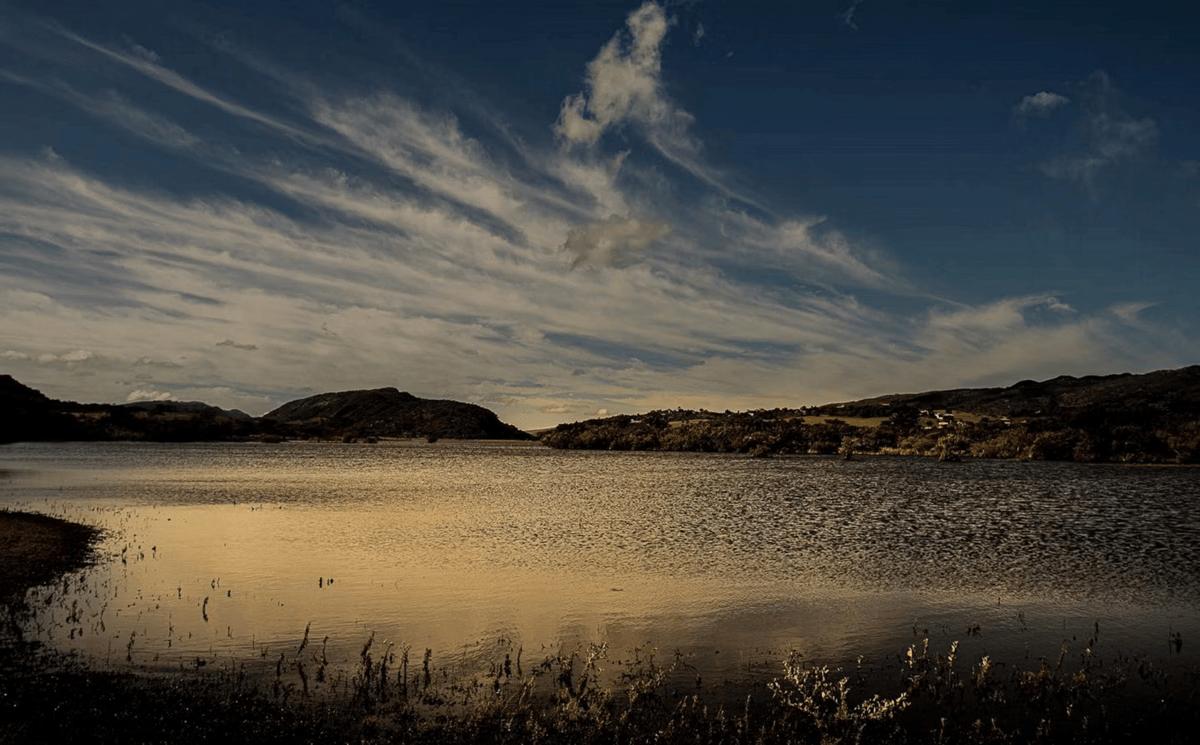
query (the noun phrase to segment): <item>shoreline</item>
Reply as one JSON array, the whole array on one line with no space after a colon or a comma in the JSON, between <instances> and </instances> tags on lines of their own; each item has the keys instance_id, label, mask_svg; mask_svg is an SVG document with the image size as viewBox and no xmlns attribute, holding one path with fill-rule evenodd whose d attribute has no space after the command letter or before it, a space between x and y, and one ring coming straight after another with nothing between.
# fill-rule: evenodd
<instances>
[{"instance_id":1,"label":"shoreline","mask_svg":"<svg viewBox=\"0 0 1200 745\"><path fill-rule=\"evenodd\" d=\"M93 558L93 548L102 531L93 527L38 513L0 510L0 605L19 603L30 588L53 582L64 574L87 566Z\"/></svg>"}]
</instances>

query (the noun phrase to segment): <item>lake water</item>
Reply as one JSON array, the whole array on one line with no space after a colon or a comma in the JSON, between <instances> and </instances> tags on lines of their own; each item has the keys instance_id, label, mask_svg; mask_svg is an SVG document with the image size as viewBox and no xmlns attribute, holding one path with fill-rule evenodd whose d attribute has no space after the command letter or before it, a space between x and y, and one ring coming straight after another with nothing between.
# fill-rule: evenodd
<instances>
[{"instance_id":1,"label":"lake water","mask_svg":"<svg viewBox=\"0 0 1200 745\"><path fill-rule=\"evenodd\" d=\"M946 464L916 459L747 458L723 455L554 451L532 444L443 442L435 444L19 444L0 447L0 507L37 510L106 528L100 562L66 584L37 591L26 634L114 667L175 668L243 662L271 667L280 654L293 655L308 625L314 648L326 638L329 663L350 665L367 638L432 654L445 667L469 671L522 650L526 661L600 641L617 651L654 647L666 658L677 651L707 679L737 680L778 674L780 657L794 649L818 663L882 665L927 632L935 650L960 639L963 659L986 654L1010 662L1057 656L1064 641L1074 655L1100 628L1098 652L1192 663L1200 642L1200 470L988 461ZM1178 653L1168 640L1177 632L1185 642Z\"/></svg>"}]
</instances>

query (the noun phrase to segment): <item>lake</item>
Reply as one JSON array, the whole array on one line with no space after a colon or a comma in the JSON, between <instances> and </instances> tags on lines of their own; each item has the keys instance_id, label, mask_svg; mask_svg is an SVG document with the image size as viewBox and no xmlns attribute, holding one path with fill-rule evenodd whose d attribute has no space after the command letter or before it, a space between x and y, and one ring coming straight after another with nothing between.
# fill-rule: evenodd
<instances>
[{"instance_id":1,"label":"lake","mask_svg":"<svg viewBox=\"0 0 1200 745\"><path fill-rule=\"evenodd\" d=\"M1099 631L1098 653L1144 655L1168 663L1193 662L1200 637L1200 469L985 461L946 463L915 459L747 458L727 455L558 451L527 443L470 442L346 444L296 442L279 444L22 443L0 447L0 507L41 511L105 528L99 563L65 582L36 592L33 615L21 621L27 635L105 665L153 670L241 664L272 669L279 654L293 655L307 627L313 649L324 642L331 666L351 666L367 638L432 655L447 671L482 668L520 650L528 661L602 641L621 654L654 648L664 657L678 653L706 679L735 681L774 676L790 649L817 663L883 665L927 633L935 650L960 639L962 656L1017 662L1058 655L1064 642L1074 655ZM1178 652L1169 641L1177 632L1185 643Z\"/></svg>"}]
</instances>

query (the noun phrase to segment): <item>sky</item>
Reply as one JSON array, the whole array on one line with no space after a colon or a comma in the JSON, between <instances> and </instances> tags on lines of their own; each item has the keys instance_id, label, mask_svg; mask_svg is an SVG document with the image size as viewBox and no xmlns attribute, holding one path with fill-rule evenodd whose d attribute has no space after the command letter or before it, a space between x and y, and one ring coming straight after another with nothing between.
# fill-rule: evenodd
<instances>
[{"instance_id":1,"label":"sky","mask_svg":"<svg viewBox=\"0 0 1200 745\"><path fill-rule=\"evenodd\" d=\"M0 369L56 398L90 401L199 400L256 414L317 391L394 386L420 396L475 401L521 427L677 406L718 410L814 404L886 393L1196 364L1200 297L1200 9L1184 4L847 0L835 2L186 2L68 2L0 2Z\"/></svg>"}]
</instances>

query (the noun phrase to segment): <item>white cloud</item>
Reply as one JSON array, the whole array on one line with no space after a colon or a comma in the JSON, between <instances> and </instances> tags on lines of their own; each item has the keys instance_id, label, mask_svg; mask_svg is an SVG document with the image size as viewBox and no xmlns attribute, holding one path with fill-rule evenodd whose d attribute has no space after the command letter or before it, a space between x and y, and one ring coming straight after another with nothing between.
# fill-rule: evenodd
<instances>
[{"instance_id":1,"label":"white cloud","mask_svg":"<svg viewBox=\"0 0 1200 745\"><path fill-rule=\"evenodd\" d=\"M42 364L69 364L85 362L92 359L95 355L90 351L79 349L60 354L48 353L43 353L36 356L36 361Z\"/></svg>"},{"instance_id":2,"label":"white cloud","mask_svg":"<svg viewBox=\"0 0 1200 745\"><path fill-rule=\"evenodd\" d=\"M726 197L754 207L765 213L771 213L756 197L731 184L728 178L703 159L701 142L692 132L694 117L670 98L662 81L662 48L671 25L663 7L653 0L648 0L627 17L625 30L616 33L587 66L584 91L566 96L553 131L566 146L596 146L606 131L631 124L665 160Z\"/></svg>"},{"instance_id":3,"label":"white cloud","mask_svg":"<svg viewBox=\"0 0 1200 745\"><path fill-rule=\"evenodd\" d=\"M656 127L669 123L686 127L692 118L666 99L660 82L661 50L669 25L664 9L655 2L646 2L630 14L626 22L628 32L618 32L603 48L587 67L586 92L570 96L564 100L556 130L559 136L571 143L591 144L596 142L606 129L632 119L647 126Z\"/></svg>"},{"instance_id":4,"label":"white cloud","mask_svg":"<svg viewBox=\"0 0 1200 745\"><path fill-rule=\"evenodd\" d=\"M901 290L906 287L906 282L889 262L879 256L858 248L843 234L829 225L827 219L822 217L783 220L777 223L768 223L741 211L725 210L722 214L721 230L731 250L738 252L743 260L765 268L790 270L800 278L813 283L844 283Z\"/></svg>"},{"instance_id":5,"label":"white cloud","mask_svg":"<svg viewBox=\"0 0 1200 745\"><path fill-rule=\"evenodd\" d=\"M174 400L173 394L169 392L151 389L138 388L132 391L126 396L126 402L163 401Z\"/></svg>"},{"instance_id":6,"label":"white cloud","mask_svg":"<svg viewBox=\"0 0 1200 745\"><path fill-rule=\"evenodd\" d=\"M1046 116L1053 112L1070 104L1071 100L1067 97L1050 91L1041 91L1034 94L1025 96L1014 108L1014 112L1020 116Z\"/></svg>"}]
</instances>

